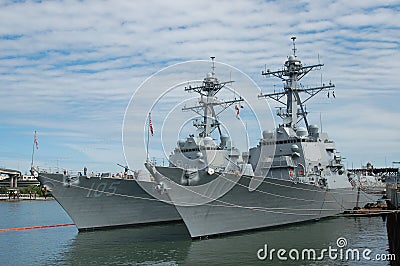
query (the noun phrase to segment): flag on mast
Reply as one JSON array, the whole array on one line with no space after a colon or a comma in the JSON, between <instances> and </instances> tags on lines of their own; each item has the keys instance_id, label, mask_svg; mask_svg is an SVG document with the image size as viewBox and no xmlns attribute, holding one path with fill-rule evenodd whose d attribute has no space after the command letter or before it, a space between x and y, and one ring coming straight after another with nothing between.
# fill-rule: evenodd
<instances>
[{"instance_id":1,"label":"flag on mast","mask_svg":"<svg viewBox=\"0 0 400 266\"><path fill-rule=\"evenodd\" d=\"M152 136L154 136L154 132L151 116L151 114L149 114L149 125L150 131Z\"/></svg>"},{"instance_id":2,"label":"flag on mast","mask_svg":"<svg viewBox=\"0 0 400 266\"><path fill-rule=\"evenodd\" d=\"M235 108L236 111L237 109L236 116L239 120L239 118L240 110L238 106L239 105L235 105L234 109Z\"/></svg>"},{"instance_id":3,"label":"flag on mast","mask_svg":"<svg viewBox=\"0 0 400 266\"><path fill-rule=\"evenodd\" d=\"M34 133L34 144L37 150L38 150L38 140L36 134L36 130Z\"/></svg>"}]
</instances>

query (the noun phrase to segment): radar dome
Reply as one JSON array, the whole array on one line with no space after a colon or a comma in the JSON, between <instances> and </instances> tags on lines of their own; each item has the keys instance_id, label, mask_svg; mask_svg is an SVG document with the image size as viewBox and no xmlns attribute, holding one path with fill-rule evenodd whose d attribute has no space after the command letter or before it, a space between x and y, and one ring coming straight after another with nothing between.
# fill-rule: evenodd
<instances>
[{"instance_id":1,"label":"radar dome","mask_svg":"<svg viewBox=\"0 0 400 266\"><path fill-rule=\"evenodd\" d=\"M303 127L299 127L297 130L297 135L301 137L306 136L307 134L307 129Z\"/></svg>"},{"instance_id":2,"label":"radar dome","mask_svg":"<svg viewBox=\"0 0 400 266\"><path fill-rule=\"evenodd\" d=\"M294 152L298 152L299 150L299 149L298 145L294 144L291 146L291 150Z\"/></svg>"},{"instance_id":3,"label":"radar dome","mask_svg":"<svg viewBox=\"0 0 400 266\"><path fill-rule=\"evenodd\" d=\"M229 141L229 136L225 134L222 134L221 137L221 147L225 147L227 143L228 139Z\"/></svg>"},{"instance_id":4,"label":"radar dome","mask_svg":"<svg viewBox=\"0 0 400 266\"><path fill-rule=\"evenodd\" d=\"M268 130L264 130L262 134L263 134L263 139L268 139L272 138L273 134L273 131Z\"/></svg>"},{"instance_id":5,"label":"radar dome","mask_svg":"<svg viewBox=\"0 0 400 266\"><path fill-rule=\"evenodd\" d=\"M310 135L313 135L318 133L319 129L317 125L310 125L309 128Z\"/></svg>"},{"instance_id":6,"label":"radar dome","mask_svg":"<svg viewBox=\"0 0 400 266\"><path fill-rule=\"evenodd\" d=\"M179 139L177 143L179 147L183 147L185 145L186 141L183 139Z\"/></svg>"},{"instance_id":7,"label":"radar dome","mask_svg":"<svg viewBox=\"0 0 400 266\"><path fill-rule=\"evenodd\" d=\"M222 134L221 137L222 138L227 139L230 137L226 134Z\"/></svg>"},{"instance_id":8,"label":"radar dome","mask_svg":"<svg viewBox=\"0 0 400 266\"><path fill-rule=\"evenodd\" d=\"M206 146L213 146L214 144L213 139L210 137L205 137L203 140L203 145Z\"/></svg>"}]
</instances>

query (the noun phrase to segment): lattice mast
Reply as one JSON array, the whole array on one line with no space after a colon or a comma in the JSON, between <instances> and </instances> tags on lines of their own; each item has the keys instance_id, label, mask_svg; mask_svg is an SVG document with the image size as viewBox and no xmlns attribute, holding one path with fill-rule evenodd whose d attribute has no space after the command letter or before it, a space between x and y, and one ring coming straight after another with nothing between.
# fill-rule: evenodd
<instances>
[{"instance_id":1,"label":"lattice mast","mask_svg":"<svg viewBox=\"0 0 400 266\"><path fill-rule=\"evenodd\" d=\"M322 84L318 87L310 88L304 88L299 85L299 81L312 70L316 68L321 68L323 64L318 64L307 66L303 66L301 62L296 55L296 47L295 43L296 37L292 37L293 47L293 54L289 56L287 61L286 61L282 70L274 71L270 71L269 69L262 71L262 75L267 77L274 76L285 82L283 92L277 92L264 94L260 94L258 98L270 98L284 105L286 107L278 109L278 114L283 120L283 126L290 127L296 130L299 122L304 119L305 125L308 131L309 125L307 118L307 112L305 108L305 103L310 99L323 90L331 90L336 86L330 82L328 85ZM302 92L307 94L304 100L301 99L300 94ZM286 95L286 102L284 102L282 98Z\"/></svg>"},{"instance_id":2,"label":"lattice mast","mask_svg":"<svg viewBox=\"0 0 400 266\"><path fill-rule=\"evenodd\" d=\"M236 103L245 101L241 98L228 101L221 101L216 98L216 94L224 87L228 84L235 82L233 81L219 82L215 74L215 57L211 57L212 62L212 66L211 68L212 72L207 74L206 78L203 80L202 85L194 87L189 86L185 88L185 91L193 91L199 93L201 97L198 105L190 107L185 107L181 110L186 111L191 110L202 116L202 121L194 121L194 126L198 128L199 133L199 137L211 137L211 133L217 128L221 137L221 131L220 124L218 120L218 115L231 106ZM213 108L217 106L221 106L223 110L216 112L215 108Z\"/></svg>"}]
</instances>

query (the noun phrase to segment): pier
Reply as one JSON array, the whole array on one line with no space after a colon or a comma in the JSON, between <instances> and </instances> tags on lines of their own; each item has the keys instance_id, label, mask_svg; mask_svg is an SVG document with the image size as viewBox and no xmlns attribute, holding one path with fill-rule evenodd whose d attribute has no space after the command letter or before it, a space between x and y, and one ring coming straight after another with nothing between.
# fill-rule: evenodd
<instances>
[{"instance_id":1,"label":"pier","mask_svg":"<svg viewBox=\"0 0 400 266\"><path fill-rule=\"evenodd\" d=\"M386 220L387 218L386 228L387 226L387 231L389 246L389 251L391 254L395 254L397 261L397 263L399 263L400 255L400 212L395 212L397 213L392 213L387 215ZM396 262L394 262L390 265L397 265L399 264L395 264Z\"/></svg>"},{"instance_id":2,"label":"pier","mask_svg":"<svg viewBox=\"0 0 400 266\"><path fill-rule=\"evenodd\" d=\"M349 173L357 176L360 183L360 187L367 193L372 192L377 192L381 190L385 192L384 194L388 200L387 202L392 209L399 209L400 205L399 199L400 197L400 169L394 167L374 168L369 162L366 167L349 169ZM376 181L375 186L363 186L362 178L374 177Z\"/></svg>"},{"instance_id":3,"label":"pier","mask_svg":"<svg viewBox=\"0 0 400 266\"><path fill-rule=\"evenodd\" d=\"M383 188L386 201L386 206L377 206L383 203L382 201L378 202L377 205L372 208L364 208L348 211L343 215L350 216L375 216L379 215L386 218L386 226L389 245L389 253L395 255L396 260L391 262L390 265L399 265L400 251L400 200L399 202L400 194L400 168L389 167L381 168L374 168L370 163L364 168L349 169L350 174L353 174L357 176L361 187L362 185L361 178L366 177L375 177L379 184ZM362 188L367 194L369 189ZM392 162L396 164L400 162Z\"/></svg>"},{"instance_id":4,"label":"pier","mask_svg":"<svg viewBox=\"0 0 400 266\"><path fill-rule=\"evenodd\" d=\"M9 201L28 200L32 200L41 199L40 195L41 196L45 196L44 199L46 199L45 191L40 190L40 183L35 177L28 175L23 175L20 171L11 169L4 168L0 168L0 201Z\"/></svg>"}]
</instances>

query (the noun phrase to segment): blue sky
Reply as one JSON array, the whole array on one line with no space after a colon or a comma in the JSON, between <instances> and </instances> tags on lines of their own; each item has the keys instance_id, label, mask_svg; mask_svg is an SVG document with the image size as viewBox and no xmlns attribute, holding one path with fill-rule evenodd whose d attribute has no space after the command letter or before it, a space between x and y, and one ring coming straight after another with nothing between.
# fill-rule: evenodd
<instances>
[{"instance_id":1,"label":"blue sky","mask_svg":"<svg viewBox=\"0 0 400 266\"><path fill-rule=\"evenodd\" d=\"M16 168L24 171L29 170L34 130L38 132L39 148L35 155L36 164L43 168L56 167L78 170L85 166L94 171L120 171L116 163L125 164L122 140L122 127L125 111L133 94L147 78L168 66L190 60L206 60L211 56L216 56L218 61L234 66L244 72L259 85L264 92L273 90L273 85L282 86L278 81L267 80L260 75L265 65L272 69L279 69L291 51L290 36L297 36L298 55L305 65L318 63L318 55L325 68L309 82L319 83L321 73L324 80L331 80L336 86L335 92L337 97L334 101L323 95L317 96L309 106L311 120L318 125L320 113L323 120L323 129L329 133L349 166L371 161L377 166L391 165L392 161L400 161L399 85L400 61L400 4L396 1L147 1L0 1L0 167ZM140 167L145 159L138 156L132 168ZM155 129L161 128L161 122L154 119ZM199 73L200 80L205 73ZM139 108L137 112L146 112Z\"/></svg>"}]
</instances>

